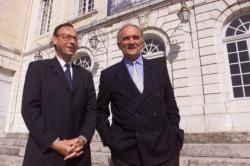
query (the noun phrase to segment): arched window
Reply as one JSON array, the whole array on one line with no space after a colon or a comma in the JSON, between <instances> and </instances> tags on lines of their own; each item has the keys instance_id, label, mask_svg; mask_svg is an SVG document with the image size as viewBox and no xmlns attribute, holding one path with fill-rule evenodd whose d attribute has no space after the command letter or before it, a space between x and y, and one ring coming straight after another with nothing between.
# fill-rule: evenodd
<instances>
[{"instance_id":1,"label":"arched window","mask_svg":"<svg viewBox=\"0 0 250 166\"><path fill-rule=\"evenodd\" d=\"M92 70L93 64L92 59L94 59L90 57L90 53L89 55L87 51L89 50L86 51L86 49L81 49L83 50L77 51L78 52L74 55L73 59L73 63L76 65L82 66L81 67L86 69L90 71Z\"/></svg>"},{"instance_id":2,"label":"arched window","mask_svg":"<svg viewBox=\"0 0 250 166\"><path fill-rule=\"evenodd\" d=\"M228 25L225 32L226 39L223 41L226 41L226 45L229 64L231 78L233 94L234 98L243 98L250 97L250 42L250 14L246 14L248 15L243 15L235 19L231 22Z\"/></svg>"},{"instance_id":3,"label":"arched window","mask_svg":"<svg viewBox=\"0 0 250 166\"><path fill-rule=\"evenodd\" d=\"M84 55L74 61L74 64L81 66L82 68L89 69L91 66L91 60L89 56L88 55Z\"/></svg>"},{"instance_id":4,"label":"arched window","mask_svg":"<svg viewBox=\"0 0 250 166\"><path fill-rule=\"evenodd\" d=\"M144 46L142 50L141 51L141 55L145 57L145 58L149 58L149 59L153 58L160 57L164 56L165 50L164 44L159 40L154 38L147 38L149 39L145 39Z\"/></svg>"}]
</instances>

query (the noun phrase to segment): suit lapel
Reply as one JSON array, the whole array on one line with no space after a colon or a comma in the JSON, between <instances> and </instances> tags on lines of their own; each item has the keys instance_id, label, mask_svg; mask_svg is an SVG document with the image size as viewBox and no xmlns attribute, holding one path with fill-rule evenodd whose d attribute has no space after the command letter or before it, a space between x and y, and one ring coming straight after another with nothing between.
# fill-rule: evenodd
<instances>
[{"instance_id":1,"label":"suit lapel","mask_svg":"<svg viewBox=\"0 0 250 166\"><path fill-rule=\"evenodd\" d=\"M143 59L144 75L144 87L143 94L147 94L154 85L153 86L154 80L152 79L156 79L153 77L158 73L154 72L153 68L154 69L152 64L151 64L149 60Z\"/></svg>"},{"instance_id":2,"label":"suit lapel","mask_svg":"<svg viewBox=\"0 0 250 166\"><path fill-rule=\"evenodd\" d=\"M66 89L68 89L70 92L71 90L69 86L64 72L60 64L56 58L56 57L52 59L51 60L49 64L49 72L51 72L59 81L60 82L64 85Z\"/></svg>"},{"instance_id":3,"label":"suit lapel","mask_svg":"<svg viewBox=\"0 0 250 166\"><path fill-rule=\"evenodd\" d=\"M122 85L124 85L124 86L131 94L136 95L140 95L140 93L133 81L124 62L122 60L118 65L115 71L115 76L118 78Z\"/></svg>"}]
</instances>

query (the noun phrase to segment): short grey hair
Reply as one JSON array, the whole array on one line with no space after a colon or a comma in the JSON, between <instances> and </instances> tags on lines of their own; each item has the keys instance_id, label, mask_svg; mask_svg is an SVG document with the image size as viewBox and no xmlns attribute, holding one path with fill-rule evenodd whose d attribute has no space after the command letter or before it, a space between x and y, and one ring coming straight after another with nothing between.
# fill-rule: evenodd
<instances>
[{"instance_id":1,"label":"short grey hair","mask_svg":"<svg viewBox=\"0 0 250 166\"><path fill-rule=\"evenodd\" d=\"M118 32L117 37L117 43L120 43L122 39L121 38L121 33L125 28L130 27L134 27L139 30L139 31L141 35L142 41L143 39L143 32L140 27L134 24L130 23L129 23L127 24L126 24L123 26L122 27Z\"/></svg>"}]
</instances>

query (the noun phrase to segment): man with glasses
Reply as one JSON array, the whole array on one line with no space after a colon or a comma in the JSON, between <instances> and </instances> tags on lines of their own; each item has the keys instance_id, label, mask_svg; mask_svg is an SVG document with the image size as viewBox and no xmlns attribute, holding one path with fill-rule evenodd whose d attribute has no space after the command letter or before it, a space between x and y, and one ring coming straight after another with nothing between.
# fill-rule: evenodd
<instances>
[{"instance_id":1,"label":"man with glasses","mask_svg":"<svg viewBox=\"0 0 250 166\"><path fill-rule=\"evenodd\" d=\"M97 102L98 107L97 122L97 129L101 137L104 144L110 148L111 152L111 156L114 166L178 166L179 153L183 143L183 131L179 127L180 116L169 78L166 66L154 61L144 59L139 53L143 47L143 34L141 30L138 26L131 24L127 24L120 29L117 36L118 45L124 56L122 61L102 71L100 79L99 92ZM110 125L108 118L112 112L112 124Z\"/></svg>"},{"instance_id":2,"label":"man with glasses","mask_svg":"<svg viewBox=\"0 0 250 166\"><path fill-rule=\"evenodd\" d=\"M75 53L78 47L77 34L72 24L66 23L56 27L53 34L53 43L55 48L56 54L55 58L30 63L27 71L23 94L22 109L22 115L27 127L29 131L29 136L23 163L24 166L60 166L64 165L73 166L78 166L82 165L87 166L91 166L90 143L95 129L96 119L96 96L92 76L90 72L72 63L72 57Z\"/></svg>"}]
</instances>

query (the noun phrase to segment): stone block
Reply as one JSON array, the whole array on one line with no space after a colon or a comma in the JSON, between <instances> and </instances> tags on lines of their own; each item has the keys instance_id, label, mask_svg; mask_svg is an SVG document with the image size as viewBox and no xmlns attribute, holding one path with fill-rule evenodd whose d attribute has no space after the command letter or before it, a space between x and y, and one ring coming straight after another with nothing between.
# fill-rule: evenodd
<instances>
[{"instance_id":1,"label":"stone block","mask_svg":"<svg viewBox=\"0 0 250 166\"><path fill-rule=\"evenodd\" d=\"M238 113L232 114L232 124L234 129L237 130L250 130L250 125L249 121L250 117L250 112L246 112L244 113Z\"/></svg>"},{"instance_id":2,"label":"stone block","mask_svg":"<svg viewBox=\"0 0 250 166\"><path fill-rule=\"evenodd\" d=\"M209 64L211 65L206 65L202 67L202 72L204 75L207 74L212 74L220 72L219 71L219 69L218 64Z\"/></svg>"},{"instance_id":3,"label":"stone block","mask_svg":"<svg viewBox=\"0 0 250 166\"><path fill-rule=\"evenodd\" d=\"M209 56L205 56L201 57L201 64L204 65L214 64L217 63L217 56L215 55L207 55Z\"/></svg>"},{"instance_id":4,"label":"stone block","mask_svg":"<svg viewBox=\"0 0 250 166\"><path fill-rule=\"evenodd\" d=\"M213 35L214 28L210 27L212 28L209 28L201 30L198 31L198 35L200 39L203 38L212 37Z\"/></svg>"},{"instance_id":5,"label":"stone block","mask_svg":"<svg viewBox=\"0 0 250 166\"><path fill-rule=\"evenodd\" d=\"M206 84L208 85L204 85L204 93L206 94L210 94L221 93L222 89L221 90L220 84Z\"/></svg>"},{"instance_id":6,"label":"stone block","mask_svg":"<svg viewBox=\"0 0 250 166\"><path fill-rule=\"evenodd\" d=\"M180 70L175 70L173 71L174 75L174 78L180 78L187 77L187 69L178 69Z\"/></svg>"},{"instance_id":7,"label":"stone block","mask_svg":"<svg viewBox=\"0 0 250 166\"><path fill-rule=\"evenodd\" d=\"M187 88L188 92L188 95L193 96L202 96L203 94L203 87L199 85L195 85L197 86L190 86Z\"/></svg>"},{"instance_id":8,"label":"stone block","mask_svg":"<svg viewBox=\"0 0 250 166\"><path fill-rule=\"evenodd\" d=\"M185 131L188 132L192 133L193 132L204 132L205 130L205 122L204 115L195 115L191 116L186 116L186 127L187 127Z\"/></svg>"},{"instance_id":9,"label":"stone block","mask_svg":"<svg viewBox=\"0 0 250 166\"><path fill-rule=\"evenodd\" d=\"M199 60L198 56L193 57L186 60L186 64L187 68L194 68L202 66L200 64L200 58Z\"/></svg>"},{"instance_id":10,"label":"stone block","mask_svg":"<svg viewBox=\"0 0 250 166\"><path fill-rule=\"evenodd\" d=\"M205 103L208 104L219 104L223 102L224 102L223 95L221 94L208 94L206 95L205 96Z\"/></svg>"},{"instance_id":11,"label":"stone block","mask_svg":"<svg viewBox=\"0 0 250 166\"><path fill-rule=\"evenodd\" d=\"M180 87L184 87L188 86L188 82L189 78L185 77L182 78L174 79L174 87L176 88Z\"/></svg>"},{"instance_id":12,"label":"stone block","mask_svg":"<svg viewBox=\"0 0 250 166\"><path fill-rule=\"evenodd\" d=\"M176 88L174 89L174 93L176 97L184 96L188 96L188 88L187 87L183 87L181 88Z\"/></svg>"},{"instance_id":13,"label":"stone block","mask_svg":"<svg viewBox=\"0 0 250 166\"><path fill-rule=\"evenodd\" d=\"M216 73L214 74L203 75L203 83L206 84L219 83L219 78L220 80L219 74Z\"/></svg>"},{"instance_id":14,"label":"stone block","mask_svg":"<svg viewBox=\"0 0 250 166\"><path fill-rule=\"evenodd\" d=\"M189 78L192 77L192 78L195 77L199 76L197 77L201 76L201 71L200 67L193 67L195 68L191 68L187 69L187 74Z\"/></svg>"},{"instance_id":15,"label":"stone block","mask_svg":"<svg viewBox=\"0 0 250 166\"><path fill-rule=\"evenodd\" d=\"M219 114L224 113L226 112L226 110L225 105L223 104L207 104L203 107L205 108L205 113L208 114L214 114L221 113Z\"/></svg>"},{"instance_id":16,"label":"stone block","mask_svg":"<svg viewBox=\"0 0 250 166\"><path fill-rule=\"evenodd\" d=\"M200 48L200 54L201 56L205 56L213 54L213 55L217 53L215 51L216 49L214 45L212 45L210 46Z\"/></svg>"},{"instance_id":17,"label":"stone block","mask_svg":"<svg viewBox=\"0 0 250 166\"><path fill-rule=\"evenodd\" d=\"M232 129L232 118L230 114L210 114L205 116L206 131L210 132L223 131Z\"/></svg>"}]
</instances>

